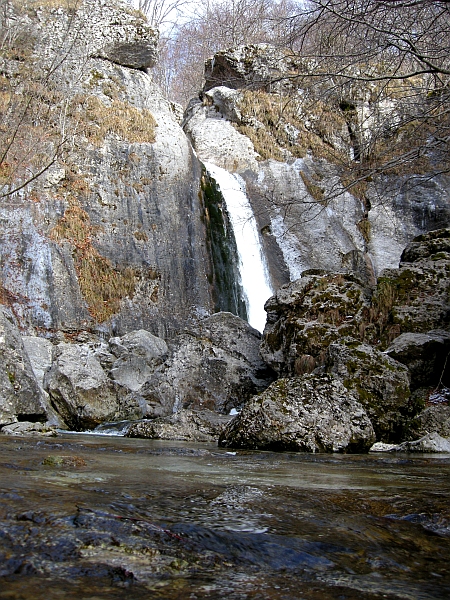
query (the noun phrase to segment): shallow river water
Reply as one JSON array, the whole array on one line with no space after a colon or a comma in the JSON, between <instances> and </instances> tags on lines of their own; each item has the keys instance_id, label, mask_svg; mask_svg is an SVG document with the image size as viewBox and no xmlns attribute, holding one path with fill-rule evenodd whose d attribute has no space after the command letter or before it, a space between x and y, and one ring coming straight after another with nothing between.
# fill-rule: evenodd
<instances>
[{"instance_id":1,"label":"shallow river water","mask_svg":"<svg viewBox=\"0 0 450 600\"><path fill-rule=\"evenodd\" d=\"M262 452L229 452L207 444L193 444L86 435L67 435L49 439L0 437L0 599L142 599L281 599L342 600L450 598L450 457L398 455L315 455Z\"/></svg>"}]
</instances>

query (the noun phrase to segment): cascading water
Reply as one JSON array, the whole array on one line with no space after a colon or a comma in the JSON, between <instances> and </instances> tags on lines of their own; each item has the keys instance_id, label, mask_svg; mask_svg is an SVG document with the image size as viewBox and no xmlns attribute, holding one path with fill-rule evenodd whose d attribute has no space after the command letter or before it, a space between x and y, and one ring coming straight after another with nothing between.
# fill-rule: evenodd
<instances>
[{"instance_id":1,"label":"cascading water","mask_svg":"<svg viewBox=\"0 0 450 600\"><path fill-rule=\"evenodd\" d=\"M218 185L224 199L229 217L233 230L239 257L239 269L249 323L257 330L263 331L266 320L266 314L264 310L264 303L273 293L266 263L262 249L255 217L251 206L245 192L245 182L237 175L229 172L211 163L204 163L208 172Z\"/></svg>"}]
</instances>

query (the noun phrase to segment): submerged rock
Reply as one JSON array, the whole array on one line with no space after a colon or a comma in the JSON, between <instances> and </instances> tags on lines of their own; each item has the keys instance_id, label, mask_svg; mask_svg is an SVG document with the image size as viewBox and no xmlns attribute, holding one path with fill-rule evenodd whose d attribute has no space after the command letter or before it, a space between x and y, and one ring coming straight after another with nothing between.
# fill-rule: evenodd
<instances>
[{"instance_id":1,"label":"submerged rock","mask_svg":"<svg viewBox=\"0 0 450 600\"><path fill-rule=\"evenodd\" d=\"M250 400L224 430L219 439L219 446L239 448L315 452L366 452L375 440L374 430L367 414L355 395L347 390L339 379L328 375L317 375L311 374L296 378L280 379L272 384L266 391Z\"/></svg>"},{"instance_id":2,"label":"submerged rock","mask_svg":"<svg viewBox=\"0 0 450 600\"><path fill-rule=\"evenodd\" d=\"M183 409L168 417L157 418L151 421L139 421L132 424L125 435L125 437L130 437L172 440L206 442L216 442L225 425L229 422L232 417L228 415L221 415L215 412L205 409L197 410Z\"/></svg>"}]
</instances>

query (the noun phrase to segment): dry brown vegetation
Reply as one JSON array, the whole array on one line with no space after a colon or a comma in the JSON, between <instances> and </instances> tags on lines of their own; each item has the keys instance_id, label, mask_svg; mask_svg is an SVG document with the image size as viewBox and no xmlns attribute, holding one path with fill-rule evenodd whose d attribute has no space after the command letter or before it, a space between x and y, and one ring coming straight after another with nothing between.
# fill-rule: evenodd
<instances>
[{"instance_id":1,"label":"dry brown vegetation","mask_svg":"<svg viewBox=\"0 0 450 600\"><path fill-rule=\"evenodd\" d=\"M115 134L131 143L154 143L157 124L149 109L139 110L128 103L114 98L109 105L105 104L99 99L93 96L85 96L79 95L73 100L71 115L79 120L81 129L83 133L91 143L98 146L102 144L108 134Z\"/></svg>"},{"instance_id":2,"label":"dry brown vegetation","mask_svg":"<svg viewBox=\"0 0 450 600\"><path fill-rule=\"evenodd\" d=\"M318 158L335 159L339 153L332 145L330 140L334 134L341 135L342 129L345 125L345 121L338 111L321 102L316 102L307 109L311 111L308 130L305 125L307 119L302 115L306 107L301 104L299 98L292 96L266 92L261 90L245 90L242 94L238 104L242 117L242 123L235 126L239 131L250 138L254 145L255 149L263 160L270 158L282 161L285 157L284 150L288 150L293 156L303 158L308 151Z\"/></svg>"},{"instance_id":3,"label":"dry brown vegetation","mask_svg":"<svg viewBox=\"0 0 450 600\"><path fill-rule=\"evenodd\" d=\"M87 213L72 196L70 205L66 210L63 216L52 230L49 238L58 243L69 243L73 248L72 254L81 292L86 301L90 313L96 321L103 322L119 311L121 301L126 297L132 298L135 292L137 272L131 267L120 269L114 268L110 261L100 254L93 244L93 239L99 228L93 226Z\"/></svg>"}]
</instances>

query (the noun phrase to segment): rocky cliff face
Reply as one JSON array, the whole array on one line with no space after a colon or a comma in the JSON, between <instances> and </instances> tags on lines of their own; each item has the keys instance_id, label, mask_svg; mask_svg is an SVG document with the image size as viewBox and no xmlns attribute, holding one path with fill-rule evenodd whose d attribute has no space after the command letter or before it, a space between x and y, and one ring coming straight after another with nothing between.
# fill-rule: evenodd
<instances>
[{"instance_id":1,"label":"rocky cliff face","mask_svg":"<svg viewBox=\"0 0 450 600\"><path fill-rule=\"evenodd\" d=\"M450 217L449 179L445 176L427 177L426 172L412 173L405 168L385 177L370 178L352 186L342 173L342 166L349 162L359 163L354 131L359 128L364 139L371 135L371 126L381 112L395 116L395 103L371 101L372 88L354 85L347 100L328 94L328 100L320 99L317 91L298 77L312 67L294 59L285 52L266 45L241 47L219 53L206 64L206 84L200 98L191 102L185 117L184 127L200 158L239 173L245 179L248 193L258 219L270 266L274 287L299 277L302 271L313 268L357 271L362 278L372 284L383 269L397 266L403 248L417 235L447 225Z\"/></svg>"},{"instance_id":2,"label":"rocky cliff face","mask_svg":"<svg viewBox=\"0 0 450 600\"><path fill-rule=\"evenodd\" d=\"M73 333L88 329L109 335L144 328L165 336L172 335L189 318L209 313L214 307L210 286L211 272L200 184L201 168L169 104L146 72L155 62L157 35L137 12L127 5L108 0L88 0L76 10L43 7L10 17L20 19L31 41L25 63L15 58L14 51L2 59L3 84L10 96L21 91L16 78L22 78L24 86L33 68L38 92L46 97L37 106L44 104L53 116L51 135L44 130L39 141L41 163L49 167L42 176L3 198L0 208L1 227L1 301L11 307L22 328L50 336L60 332ZM20 187L26 178L19 172L4 183L3 192ZM37 125L44 129L44 116L39 112ZM36 171L30 159L29 171Z\"/></svg>"}]
</instances>

